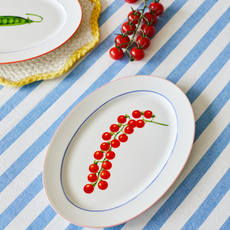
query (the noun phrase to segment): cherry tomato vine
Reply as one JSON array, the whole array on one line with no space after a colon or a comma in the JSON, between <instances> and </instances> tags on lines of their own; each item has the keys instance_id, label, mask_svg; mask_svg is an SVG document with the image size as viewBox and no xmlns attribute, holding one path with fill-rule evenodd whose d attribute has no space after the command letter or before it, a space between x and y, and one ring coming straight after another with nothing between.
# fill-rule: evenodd
<instances>
[{"instance_id":1,"label":"cherry tomato vine","mask_svg":"<svg viewBox=\"0 0 230 230\"><path fill-rule=\"evenodd\" d=\"M134 110L132 113L132 118L128 115L122 115L118 116L117 120L118 124L112 124L110 127L110 132L103 132L102 137L103 141L100 146L100 150L97 150L94 154L94 159L95 157L94 163L89 166L90 173L88 176L88 180L92 184L86 184L83 189L85 193L92 193L97 184L99 189L104 190L108 188L108 184L105 180L109 179L111 175L109 171L112 167L111 161L115 158L116 155L112 148L119 148L120 144L128 141L128 135L132 134L135 128L143 128L147 122L150 123L154 123L160 125L167 126L169 125L153 121L155 115L149 110L142 112L138 110Z\"/></svg>"},{"instance_id":2,"label":"cherry tomato vine","mask_svg":"<svg viewBox=\"0 0 230 230\"><path fill-rule=\"evenodd\" d=\"M144 0L144 5L142 9L135 10L131 7L132 11L127 16L128 21L124 22L121 27L121 33L116 35L115 42L115 47L111 47L109 54L114 60L118 60L122 58L125 52L128 56L130 61L138 61L143 59L145 54L143 49L148 48L151 42L151 38L155 35L155 28L154 26L157 22L159 16L163 13L164 9L163 5L159 1L161 0L155 0L148 5L147 4L148 0ZM124 0L128 3L134 3L138 0ZM131 48L132 44L135 47ZM148 10L146 13L146 9ZM136 35L139 34L139 36Z\"/></svg>"}]
</instances>

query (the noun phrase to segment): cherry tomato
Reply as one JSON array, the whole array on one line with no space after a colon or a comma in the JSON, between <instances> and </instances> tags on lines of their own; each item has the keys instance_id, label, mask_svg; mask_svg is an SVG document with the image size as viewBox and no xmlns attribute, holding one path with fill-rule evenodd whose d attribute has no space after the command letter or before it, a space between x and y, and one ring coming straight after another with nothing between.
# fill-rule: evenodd
<instances>
[{"instance_id":1,"label":"cherry tomato","mask_svg":"<svg viewBox=\"0 0 230 230\"><path fill-rule=\"evenodd\" d=\"M97 161L98 160L102 159L104 155L103 152L99 151L97 151L94 153L94 157Z\"/></svg>"},{"instance_id":2,"label":"cherry tomato","mask_svg":"<svg viewBox=\"0 0 230 230\"><path fill-rule=\"evenodd\" d=\"M152 3L149 5L149 10L155 13L156 16L159 16L163 13L164 9L163 5L160 3L158 2L160 1L156 1Z\"/></svg>"},{"instance_id":3,"label":"cherry tomato","mask_svg":"<svg viewBox=\"0 0 230 230\"><path fill-rule=\"evenodd\" d=\"M139 61L143 59L144 57L144 52L141 48L135 47L133 49L132 47L130 54L131 52L131 56L132 56L134 60Z\"/></svg>"},{"instance_id":4,"label":"cherry tomato","mask_svg":"<svg viewBox=\"0 0 230 230\"><path fill-rule=\"evenodd\" d=\"M118 60L122 58L123 56L123 50L119 48L115 47L114 47L110 49L109 53L111 58L115 60Z\"/></svg>"},{"instance_id":5,"label":"cherry tomato","mask_svg":"<svg viewBox=\"0 0 230 230\"><path fill-rule=\"evenodd\" d=\"M108 179L110 176L111 175L109 171L105 170L102 170L100 174L100 177L103 179Z\"/></svg>"},{"instance_id":6,"label":"cherry tomato","mask_svg":"<svg viewBox=\"0 0 230 230\"><path fill-rule=\"evenodd\" d=\"M109 132L105 132L104 134L103 132L102 139L106 141L107 141L111 139L111 134Z\"/></svg>"},{"instance_id":7,"label":"cherry tomato","mask_svg":"<svg viewBox=\"0 0 230 230\"><path fill-rule=\"evenodd\" d=\"M84 192L89 194L90 192L91 194L94 190L94 186L91 184L86 184L84 187Z\"/></svg>"},{"instance_id":8,"label":"cherry tomato","mask_svg":"<svg viewBox=\"0 0 230 230\"><path fill-rule=\"evenodd\" d=\"M136 28L136 26L132 24L127 21L128 22L123 23L121 28L122 32L126 35L132 35Z\"/></svg>"},{"instance_id":9,"label":"cherry tomato","mask_svg":"<svg viewBox=\"0 0 230 230\"><path fill-rule=\"evenodd\" d=\"M115 158L115 153L112 151L108 151L106 154L106 158L109 160L111 160Z\"/></svg>"},{"instance_id":10,"label":"cherry tomato","mask_svg":"<svg viewBox=\"0 0 230 230\"><path fill-rule=\"evenodd\" d=\"M88 176L88 180L91 182L96 182L97 178L97 175L95 174L89 174Z\"/></svg>"},{"instance_id":11,"label":"cherry tomato","mask_svg":"<svg viewBox=\"0 0 230 230\"><path fill-rule=\"evenodd\" d=\"M118 122L122 124L126 122L126 117L124 115L120 115L117 119Z\"/></svg>"},{"instance_id":12,"label":"cherry tomato","mask_svg":"<svg viewBox=\"0 0 230 230\"><path fill-rule=\"evenodd\" d=\"M148 119L152 117L153 114L152 111L148 110L147 109L144 113L144 117Z\"/></svg>"},{"instance_id":13,"label":"cherry tomato","mask_svg":"<svg viewBox=\"0 0 230 230\"><path fill-rule=\"evenodd\" d=\"M136 122L136 126L139 128L143 128L145 124L145 122L144 121L140 119L141 120L137 120Z\"/></svg>"},{"instance_id":14,"label":"cherry tomato","mask_svg":"<svg viewBox=\"0 0 230 230\"><path fill-rule=\"evenodd\" d=\"M124 132L128 134L132 134L134 132L134 128L131 126L126 126L124 130Z\"/></svg>"},{"instance_id":15,"label":"cherry tomato","mask_svg":"<svg viewBox=\"0 0 230 230\"><path fill-rule=\"evenodd\" d=\"M104 161L102 164L102 168L106 170L108 170L112 168L112 163L109 161Z\"/></svg>"},{"instance_id":16,"label":"cherry tomato","mask_svg":"<svg viewBox=\"0 0 230 230\"><path fill-rule=\"evenodd\" d=\"M107 189L108 185L109 184L105 181L100 181L98 184L98 188L102 190L103 190Z\"/></svg>"},{"instance_id":17,"label":"cherry tomato","mask_svg":"<svg viewBox=\"0 0 230 230\"><path fill-rule=\"evenodd\" d=\"M157 23L158 19L156 15L151 13L152 12L147 12L142 16L144 16L143 21L145 23L149 25L155 25Z\"/></svg>"},{"instance_id":18,"label":"cherry tomato","mask_svg":"<svg viewBox=\"0 0 230 230\"><path fill-rule=\"evenodd\" d=\"M121 136L120 134L118 138L120 142L126 142L128 140L128 136L125 134L121 134Z\"/></svg>"},{"instance_id":19,"label":"cherry tomato","mask_svg":"<svg viewBox=\"0 0 230 230\"><path fill-rule=\"evenodd\" d=\"M145 49L149 47L150 45L150 39L147 37L143 37L140 35L139 35L136 40L139 45L142 49Z\"/></svg>"},{"instance_id":20,"label":"cherry tomato","mask_svg":"<svg viewBox=\"0 0 230 230\"><path fill-rule=\"evenodd\" d=\"M100 146L101 150L105 151L109 150L110 146L109 143L105 142L103 142Z\"/></svg>"},{"instance_id":21,"label":"cherry tomato","mask_svg":"<svg viewBox=\"0 0 230 230\"><path fill-rule=\"evenodd\" d=\"M111 146L115 148L118 148L120 146L120 142L116 139L113 139L111 142Z\"/></svg>"},{"instance_id":22,"label":"cherry tomato","mask_svg":"<svg viewBox=\"0 0 230 230\"><path fill-rule=\"evenodd\" d=\"M110 131L113 132L117 132L119 130L119 126L116 124L112 124L110 127Z\"/></svg>"},{"instance_id":23,"label":"cherry tomato","mask_svg":"<svg viewBox=\"0 0 230 230\"><path fill-rule=\"evenodd\" d=\"M142 31L141 32L143 31L144 35L145 35L150 38L155 34L155 27L152 25L143 24L141 27Z\"/></svg>"},{"instance_id":24,"label":"cherry tomato","mask_svg":"<svg viewBox=\"0 0 230 230\"><path fill-rule=\"evenodd\" d=\"M128 36L122 37L122 35L117 35L117 37L115 39L115 44L120 48L126 48L127 47L129 42L130 42L130 38Z\"/></svg>"},{"instance_id":25,"label":"cherry tomato","mask_svg":"<svg viewBox=\"0 0 230 230\"><path fill-rule=\"evenodd\" d=\"M141 112L138 110L136 110L132 112L132 116L135 118L140 118L141 116Z\"/></svg>"},{"instance_id":26,"label":"cherry tomato","mask_svg":"<svg viewBox=\"0 0 230 230\"><path fill-rule=\"evenodd\" d=\"M140 19L141 13L138 11L131 11L128 15L128 19L131 23L135 25L136 24L138 24L138 20Z\"/></svg>"},{"instance_id":27,"label":"cherry tomato","mask_svg":"<svg viewBox=\"0 0 230 230\"><path fill-rule=\"evenodd\" d=\"M130 121L129 119L128 125L131 127L135 128L136 126L136 121L132 119Z\"/></svg>"},{"instance_id":28,"label":"cherry tomato","mask_svg":"<svg viewBox=\"0 0 230 230\"><path fill-rule=\"evenodd\" d=\"M134 3L138 1L139 0L125 0L126 2L132 4L130 3Z\"/></svg>"},{"instance_id":29,"label":"cherry tomato","mask_svg":"<svg viewBox=\"0 0 230 230\"><path fill-rule=\"evenodd\" d=\"M95 164L91 164L89 167L89 171L93 173L95 173L99 171L99 166Z\"/></svg>"}]
</instances>

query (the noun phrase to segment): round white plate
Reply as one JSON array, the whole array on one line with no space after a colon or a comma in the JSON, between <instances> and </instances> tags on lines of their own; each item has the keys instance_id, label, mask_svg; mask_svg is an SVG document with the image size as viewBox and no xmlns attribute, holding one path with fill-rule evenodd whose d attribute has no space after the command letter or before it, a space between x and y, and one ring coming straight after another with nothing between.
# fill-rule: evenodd
<instances>
[{"instance_id":1,"label":"round white plate","mask_svg":"<svg viewBox=\"0 0 230 230\"><path fill-rule=\"evenodd\" d=\"M57 48L66 42L76 31L79 27L82 19L82 10L78 0L6 0L0 0L1 5L0 12L0 16L13 16L27 19L26 24L20 25L9 26L9 24L5 25L1 22L0 27L1 40L0 45L0 64L13 63L28 60L45 54ZM29 23L27 17L29 20L38 21ZM28 15L30 14L36 14L34 15Z\"/></svg>"},{"instance_id":2,"label":"round white plate","mask_svg":"<svg viewBox=\"0 0 230 230\"><path fill-rule=\"evenodd\" d=\"M57 130L48 149L44 165L43 179L46 193L52 207L64 218L77 225L89 227L108 227L123 223L137 216L149 208L161 198L177 178L184 166L189 156L193 144L195 128L194 114L190 103L184 93L172 83L162 78L150 76L133 76L114 81L95 91L73 109ZM89 167L94 161L94 152L100 149L100 145L103 141L102 136L103 132L109 132L110 125L117 124L117 116L126 114L131 116L134 110L146 111L151 110L156 116L153 121L169 125L165 126L146 121L144 128L135 128L134 132L128 135L128 141L113 149L116 156L111 162L113 167L109 170L112 176L107 180L109 188L101 190L96 186L90 195L84 192L83 187L88 183Z\"/></svg>"}]
</instances>

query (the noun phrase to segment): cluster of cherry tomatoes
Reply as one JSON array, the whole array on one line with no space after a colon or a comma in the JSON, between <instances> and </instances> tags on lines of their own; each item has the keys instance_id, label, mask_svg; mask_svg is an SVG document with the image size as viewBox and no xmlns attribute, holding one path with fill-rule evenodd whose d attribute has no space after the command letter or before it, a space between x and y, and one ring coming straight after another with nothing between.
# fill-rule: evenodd
<instances>
[{"instance_id":1,"label":"cluster of cherry tomatoes","mask_svg":"<svg viewBox=\"0 0 230 230\"><path fill-rule=\"evenodd\" d=\"M150 39L155 35L155 29L154 25L158 22L158 17L163 13L164 9L163 5L158 1L160 0L155 0L147 6L146 3L149 0L144 0L144 5L143 9L137 10L133 10L129 13L127 17L128 21L124 22L121 27L121 34L118 34L115 39L115 47L111 48L109 52L110 56L115 60L118 60L122 58L124 53L123 48L125 51L128 55L131 62L135 60L138 61L143 59L145 54L143 50L150 46ZM129 3L133 3L138 0L124 0ZM136 45L129 51L129 49L132 44ZM144 9L148 9L147 13Z\"/></svg>"},{"instance_id":2,"label":"cluster of cherry tomatoes","mask_svg":"<svg viewBox=\"0 0 230 230\"><path fill-rule=\"evenodd\" d=\"M117 117L118 124L112 124L110 127L110 132L103 132L102 137L103 141L100 146L100 150L96 151L94 154L95 162L89 166L90 175L89 173L88 177L88 181L92 184L86 184L83 189L85 193L92 193L97 183L99 189L103 190L107 189L108 185L107 179L109 179L111 175L109 171L112 167L111 159L112 161L116 156L114 151L112 151L112 148L119 148L120 144L126 142L128 139L128 135L133 133L135 127L139 128L143 128L148 119L154 118L156 116L149 110L144 111L146 112L142 112L138 110L132 111L132 117L136 119L132 119L127 115L121 115ZM99 163L101 164L101 168L99 167ZM152 122L149 119L148 122Z\"/></svg>"}]
</instances>

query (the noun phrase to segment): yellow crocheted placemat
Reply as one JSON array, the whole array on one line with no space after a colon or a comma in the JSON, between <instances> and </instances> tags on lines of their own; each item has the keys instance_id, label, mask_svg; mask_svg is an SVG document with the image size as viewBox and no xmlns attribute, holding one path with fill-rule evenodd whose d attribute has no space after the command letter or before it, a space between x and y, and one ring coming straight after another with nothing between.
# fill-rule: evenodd
<instances>
[{"instance_id":1,"label":"yellow crocheted placemat","mask_svg":"<svg viewBox=\"0 0 230 230\"><path fill-rule=\"evenodd\" d=\"M12 87L18 87L34 82L34 81L51 79L59 76L65 73L72 67L74 63L87 53L90 50L96 46L99 41L100 35L98 23L98 19L100 15L101 9L101 5L99 0L79 0L82 8L83 14L81 25L74 35L64 44L60 47L53 51L40 57L26 61L10 64L6 64L0 65L0 84L5 86Z\"/></svg>"}]
</instances>

